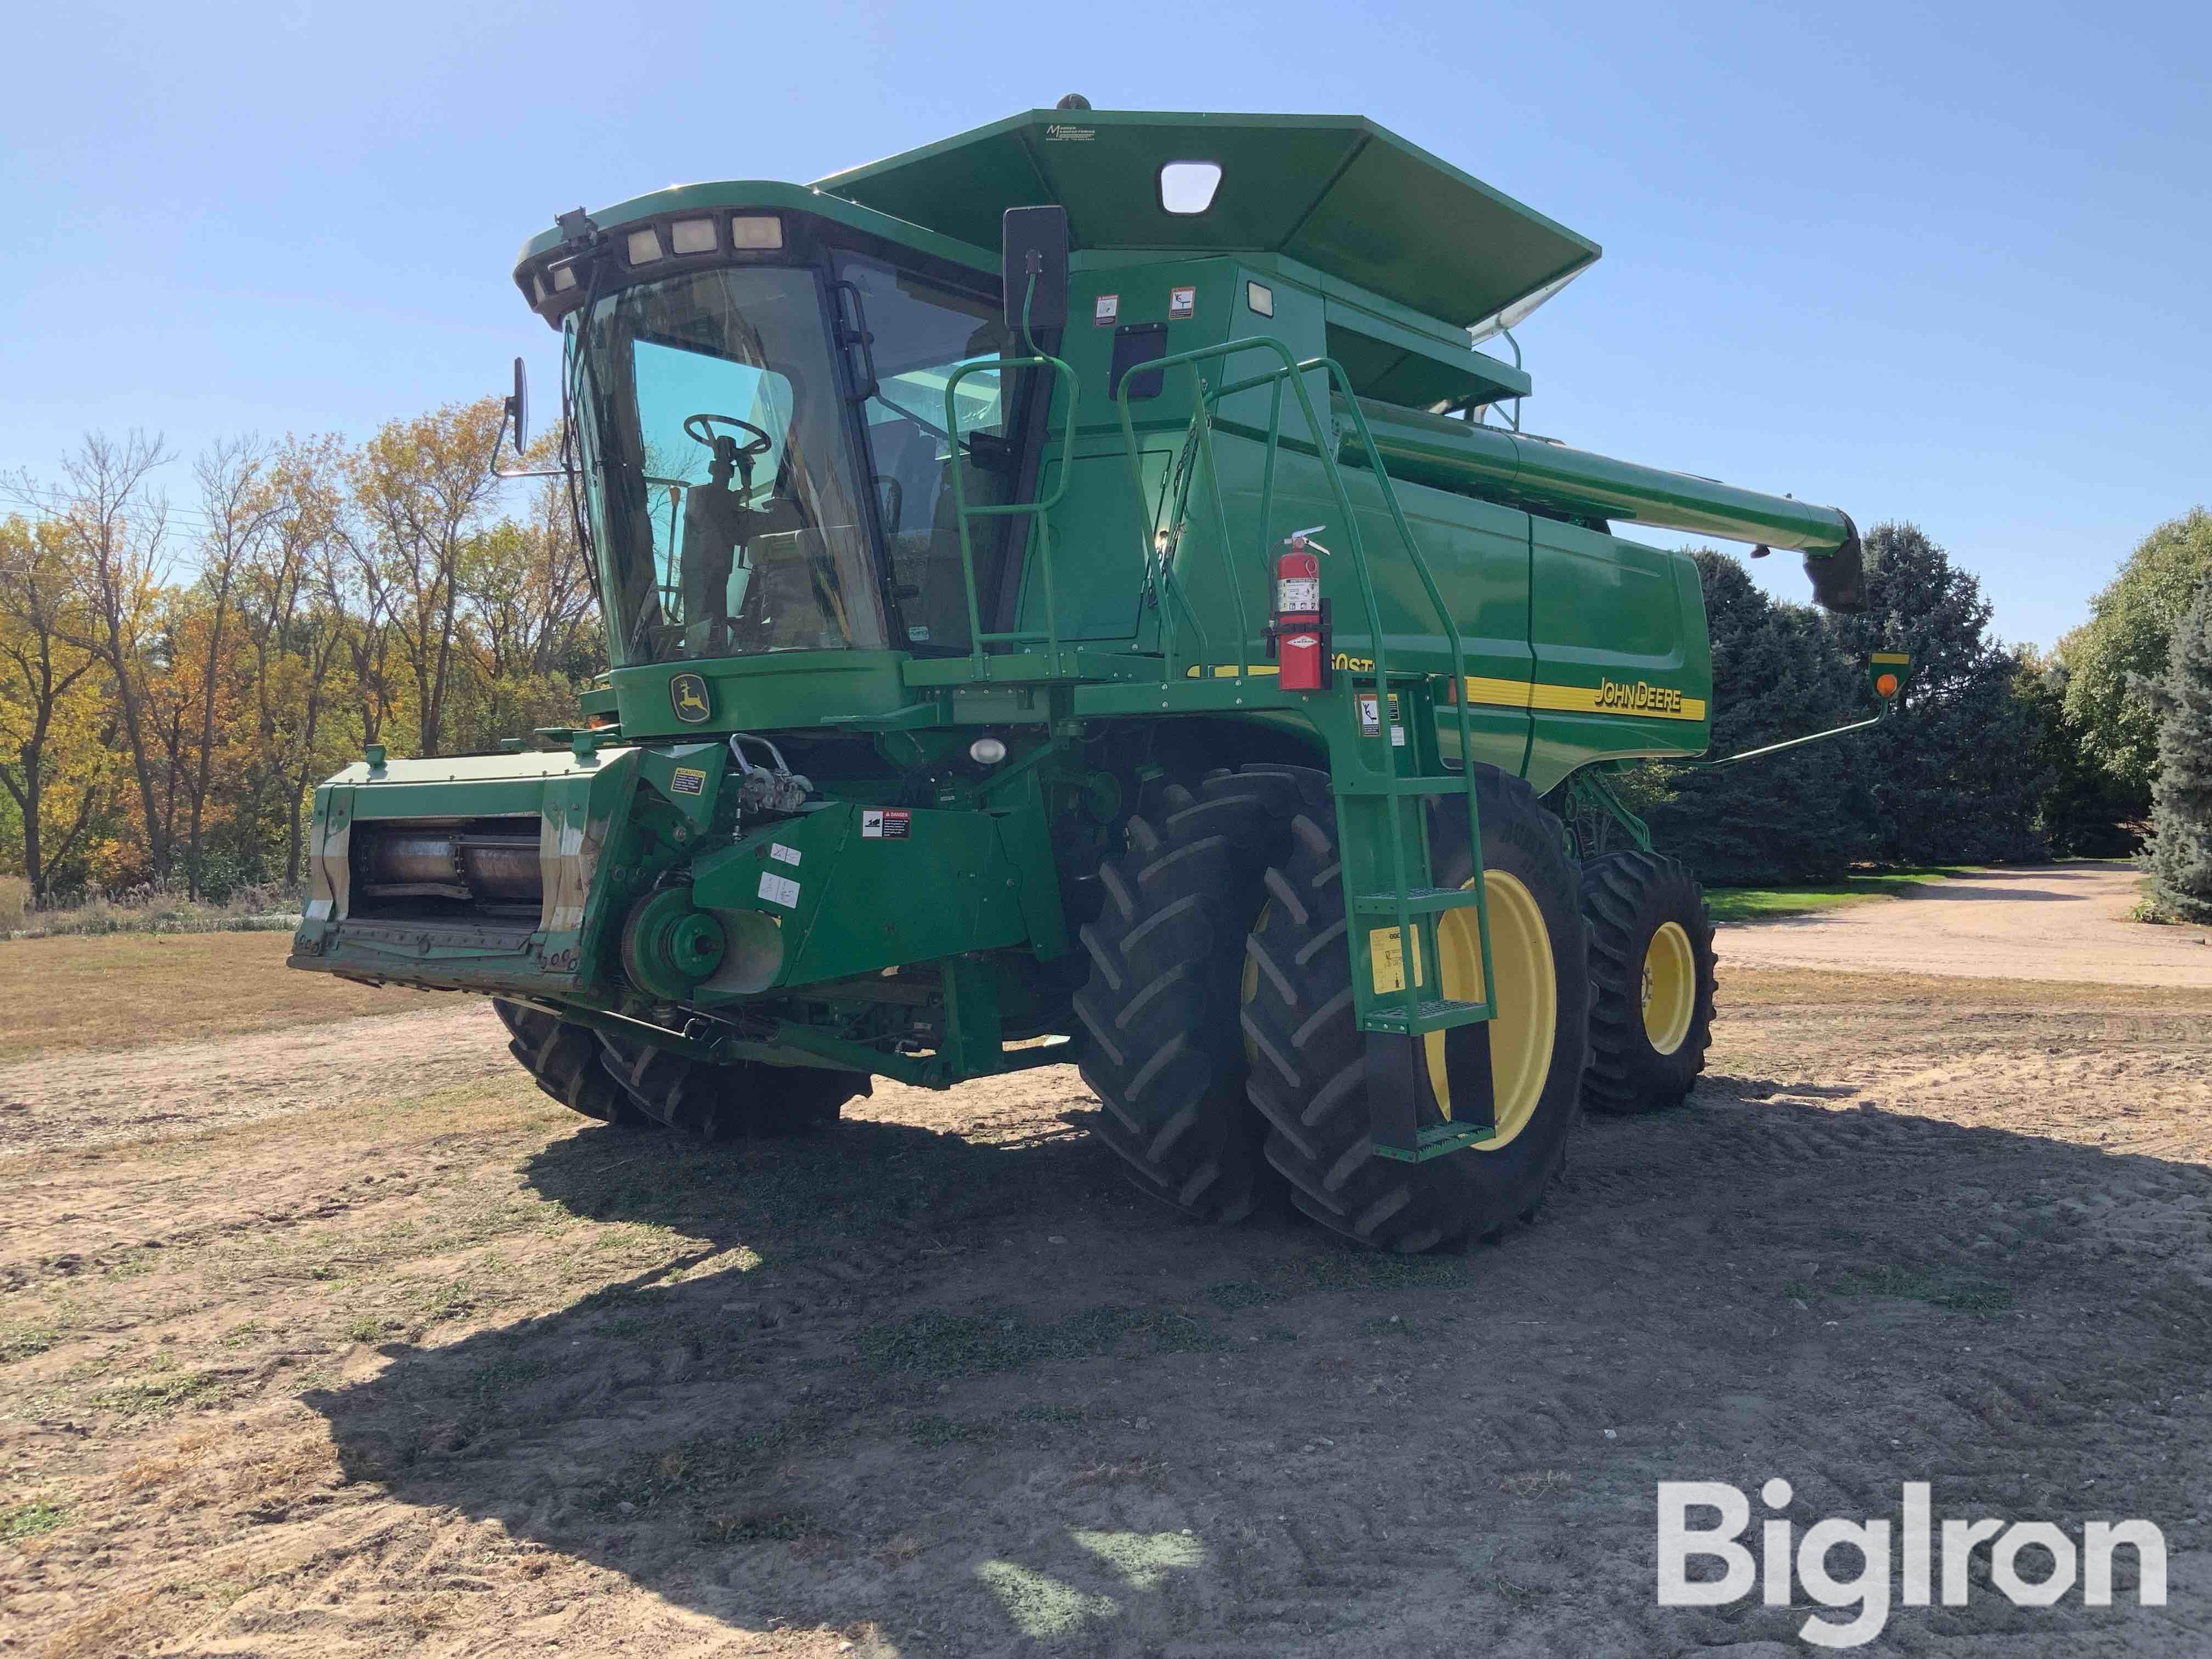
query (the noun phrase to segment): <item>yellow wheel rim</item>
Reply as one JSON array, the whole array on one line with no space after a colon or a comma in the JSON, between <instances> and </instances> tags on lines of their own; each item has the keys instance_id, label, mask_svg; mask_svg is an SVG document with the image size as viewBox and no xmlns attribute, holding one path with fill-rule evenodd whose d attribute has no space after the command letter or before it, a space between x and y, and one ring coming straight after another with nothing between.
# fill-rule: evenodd
<instances>
[{"instance_id":1,"label":"yellow wheel rim","mask_svg":"<svg viewBox=\"0 0 2212 1659\"><path fill-rule=\"evenodd\" d=\"M1695 955L1687 933L1679 923L1669 921L1656 929L1647 949L1641 980L1642 1017L1647 1038L1656 1053L1668 1056L1680 1048L1687 1036L1693 1018L1697 984Z\"/></svg>"},{"instance_id":2,"label":"yellow wheel rim","mask_svg":"<svg viewBox=\"0 0 2212 1659\"><path fill-rule=\"evenodd\" d=\"M1558 1025L1556 968L1542 912L1530 890L1512 875L1494 869L1485 875L1493 968L1498 981L1498 1011L1489 1027L1496 1134L1474 1149L1492 1152L1510 1144L1532 1121L1548 1077ZM1447 912L1438 920L1437 933L1444 998L1455 1000L1480 1000L1483 995L1479 927L1472 908ZM1443 1033L1430 1033L1423 1039L1431 1085L1444 1117L1452 1116L1451 1091L1445 1065Z\"/></svg>"}]
</instances>

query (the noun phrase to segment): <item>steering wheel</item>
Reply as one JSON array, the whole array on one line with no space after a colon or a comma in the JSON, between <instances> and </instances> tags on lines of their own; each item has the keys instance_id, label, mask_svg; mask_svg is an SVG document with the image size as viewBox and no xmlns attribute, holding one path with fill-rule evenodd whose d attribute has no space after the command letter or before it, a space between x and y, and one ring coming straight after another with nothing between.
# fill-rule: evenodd
<instances>
[{"instance_id":1,"label":"steering wheel","mask_svg":"<svg viewBox=\"0 0 2212 1659\"><path fill-rule=\"evenodd\" d=\"M774 448L775 441L770 434L750 422L724 415L697 413L686 416L683 428L687 436L711 449L717 441L714 428L718 424L736 428L752 434L751 438L737 449L737 455L749 459L764 454Z\"/></svg>"}]
</instances>

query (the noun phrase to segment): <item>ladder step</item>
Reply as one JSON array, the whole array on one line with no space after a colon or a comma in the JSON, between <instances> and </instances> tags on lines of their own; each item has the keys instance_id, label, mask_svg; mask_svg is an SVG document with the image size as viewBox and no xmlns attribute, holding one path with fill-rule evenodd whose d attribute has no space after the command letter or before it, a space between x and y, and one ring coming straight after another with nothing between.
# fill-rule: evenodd
<instances>
[{"instance_id":1,"label":"ladder step","mask_svg":"<svg viewBox=\"0 0 2212 1659\"><path fill-rule=\"evenodd\" d=\"M1425 999L1418 1004L1419 1012L1411 1034L1418 1036L1480 1022L1492 1016L1484 1004L1453 1000ZM1401 1003L1383 1001L1370 1008L1361 1026L1368 1031L1387 1034L1407 1034L1407 1017Z\"/></svg>"},{"instance_id":2,"label":"ladder step","mask_svg":"<svg viewBox=\"0 0 2212 1659\"><path fill-rule=\"evenodd\" d=\"M1481 901L1476 888L1423 886L1408 888L1406 898L1407 911L1412 915L1429 915L1475 906ZM1358 894L1354 900L1355 913L1364 915L1391 917L1396 915L1396 896L1389 890Z\"/></svg>"},{"instance_id":3,"label":"ladder step","mask_svg":"<svg viewBox=\"0 0 2212 1659\"><path fill-rule=\"evenodd\" d=\"M1477 1127L1449 1124L1424 1127L1419 1131L1415 1146L1411 1150L1378 1141L1370 1141L1373 1150L1379 1156L1406 1162L1425 1162L1495 1139L1497 1132L1494 1127Z\"/></svg>"}]
</instances>

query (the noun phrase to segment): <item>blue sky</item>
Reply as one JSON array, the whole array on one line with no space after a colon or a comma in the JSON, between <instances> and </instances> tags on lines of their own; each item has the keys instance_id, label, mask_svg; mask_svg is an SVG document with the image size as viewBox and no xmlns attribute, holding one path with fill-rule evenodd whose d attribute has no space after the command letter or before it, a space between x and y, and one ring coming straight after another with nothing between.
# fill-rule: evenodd
<instances>
[{"instance_id":1,"label":"blue sky","mask_svg":"<svg viewBox=\"0 0 2212 1659\"><path fill-rule=\"evenodd\" d=\"M553 337L524 311L507 277L517 246L560 210L700 177L812 178L1079 90L1100 107L1346 111L1368 114L1602 243L1607 257L1521 332L1538 389L1527 424L1582 447L1844 506L1863 523L1911 517L1982 576L2006 637L2051 641L2150 526L2212 495L2212 118L2203 88L2212 15L2204 6L1643 4L1081 8L356 3L116 5L82 0L18 15L0 129L0 467L52 474L76 433L145 424L186 454L223 432L365 434L385 418L497 389L517 350L550 390ZM1754 567L1778 593L1807 596L1794 559Z\"/></svg>"}]
</instances>

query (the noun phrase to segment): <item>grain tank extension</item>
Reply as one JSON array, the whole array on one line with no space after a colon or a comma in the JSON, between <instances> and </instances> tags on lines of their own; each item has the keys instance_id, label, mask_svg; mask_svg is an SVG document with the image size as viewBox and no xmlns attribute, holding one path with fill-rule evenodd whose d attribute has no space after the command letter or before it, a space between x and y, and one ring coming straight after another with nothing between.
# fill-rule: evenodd
<instances>
[{"instance_id":1,"label":"grain tank extension","mask_svg":"<svg viewBox=\"0 0 2212 1659\"><path fill-rule=\"evenodd\" d=\"M927 1086L1074 1060L1104 1107L1096 1127L1144 1190L1191 1217L1235 1221L1273 1186L1322 1224L1373 1246L1417 1251L1495 1231L1534 1209L1583 1105L1637 1111L1679 1100L1702 1066L1713 999L1711 930L1696 883L1612 796L1610 771L1706 750L1713 687L1698 579L1688 557L1614 532L1639 523L1801 553L1822 604L1860 603L1860 542L1844 512L1585 453L1517 429L1530 376L1473 343L1517 322L1599 257L1596 245L1362 118L1095 112L1072 100L806 185L747 180L682 186L559 219L514 267L522 301L562 337L568 464L612 664L578 718L495 756L404 760L374 750L316 792L313 888L292 963L361 981L487 994L541 1087L609 1123L718 1138L825 1127L878 1076Z\"/></svg>"}]
</instances>

